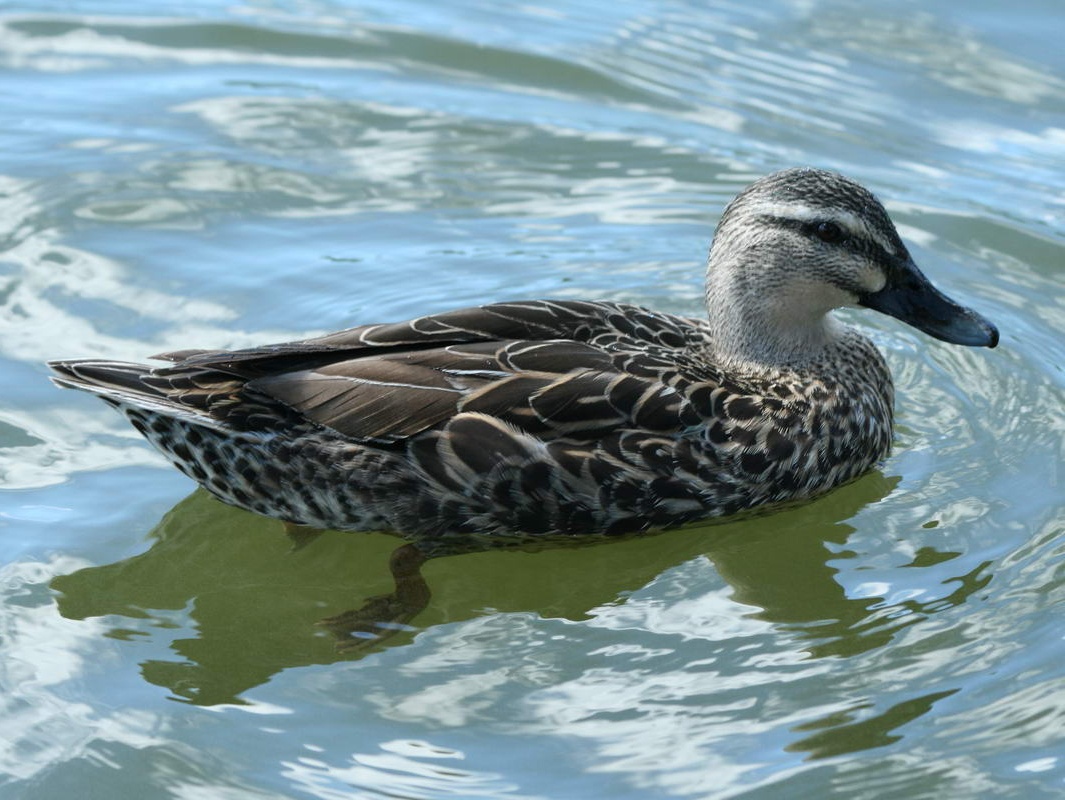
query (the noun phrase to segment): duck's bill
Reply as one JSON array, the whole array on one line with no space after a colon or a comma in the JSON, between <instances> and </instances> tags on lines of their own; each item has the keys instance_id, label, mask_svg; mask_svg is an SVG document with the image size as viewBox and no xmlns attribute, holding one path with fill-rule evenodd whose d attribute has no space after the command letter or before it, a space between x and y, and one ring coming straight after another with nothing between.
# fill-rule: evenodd
<instances>
[{"instance_id":1,"label":"duck's bill","mask_svg":"<svg viewBox=\"0 0 1065 800\"><path fill-rule=\"evenodd\" d=\"M884 288L859 299L859 304L896 318L938 339L958 345L995 347L999 340L999 332L995 325L973 310L956 303L933 286L911 259L900 263Z\"/></svg>"}]
</instances>

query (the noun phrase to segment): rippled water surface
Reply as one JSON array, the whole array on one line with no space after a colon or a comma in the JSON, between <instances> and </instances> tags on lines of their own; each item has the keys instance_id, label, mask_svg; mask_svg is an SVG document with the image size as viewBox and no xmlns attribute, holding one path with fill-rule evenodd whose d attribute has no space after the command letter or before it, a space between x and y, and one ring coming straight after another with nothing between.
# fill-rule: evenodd
<instances>
[{"instance_id":1,"label":"rippled water surface","mask_svg":"<svg viewBox=\"0 0 1065 800\"><path fill-rule=\"evenodd\" d=\"M110 0L22 0L0 10L0 797L233 798L1065 797L1065 447L1065 67L1058 0L867 4L853 1L530 3L327 0L147 4ZM896 450L880 470L816 502L768 516L577 549L477 552L429 561L432 604L383 648L344 652L317 622L389 590L390 537L331 533L295 548L277 524L219 504L171 469L101 402L48 384L44 358L91 355L136 359L167 349L248 345L493 300L533 297L613 299L698 315L705 248L724 203L755 176L798 163L841 169L882 196L919 262L942 287L999 323L1003 342L996 351L950 348L883 316L853 314L886 352L899 385Z\"/></svg>"}]
</instances>

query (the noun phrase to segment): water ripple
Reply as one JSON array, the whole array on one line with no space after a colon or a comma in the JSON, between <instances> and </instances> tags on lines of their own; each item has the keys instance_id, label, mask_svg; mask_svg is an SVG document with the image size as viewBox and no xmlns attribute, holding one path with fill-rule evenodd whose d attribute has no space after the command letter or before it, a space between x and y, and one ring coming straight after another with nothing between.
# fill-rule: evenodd
<instances>
[{"instance_id":1,"label":"water ripple","mask_svg":"<svg viewBox=\"0 0 1065 800\"><path fill-rule=\"evenodd\" d=\"M92 769L104 790L132 780L150 793L262 796L610 796L982 796L1061 787L1061 643L1065 357L1061 341L1065 206L1061 197L1065 90L1051 15L958 3L902 11L847 0L753 3L625 0L509 5L484 0L191 4L177 17L118 3L41 2L0 16L3 163L0 167L0 477L6 566L0 572L7 769L19 790L49 792ZM817 502L773 515L570 552L472 554L429 564L434 603L395 646L358 657L337 654L313 621L387 588L388 538L330 535L294 553L276 528L195 494L158 519L186 490L110 411L47 385L40 359L89 353L130 359L184 346L236 346L526 294L624 300L701 314L700 269L715 217L741 186L767 171L799 162L850 172L884 197L922 268L951 294L986 313L1003 331L999 349L979 352L940 345L890 319L849 312L886 353L898 383L898 440L881 469Z\"/></svg>"}]
</instances>

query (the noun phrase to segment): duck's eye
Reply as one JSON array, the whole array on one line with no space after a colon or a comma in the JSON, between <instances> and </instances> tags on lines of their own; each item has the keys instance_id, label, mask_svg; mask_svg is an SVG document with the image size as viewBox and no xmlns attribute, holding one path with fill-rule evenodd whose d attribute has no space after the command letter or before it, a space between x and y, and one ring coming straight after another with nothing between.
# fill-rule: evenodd
<instances>
[{"instance_id":1,"label":"duck's eye","mask_svg":"<svg viewBox=\"0 0 1065 800\"><path fill-rule=\"evenodd\" d=\"M829 243L839 243L844 237L844 233L841 227L836 223L829 221L823 221L816 224L814 228L814 232L817 237L824 242Z\"/></svg>"}]
</instances>

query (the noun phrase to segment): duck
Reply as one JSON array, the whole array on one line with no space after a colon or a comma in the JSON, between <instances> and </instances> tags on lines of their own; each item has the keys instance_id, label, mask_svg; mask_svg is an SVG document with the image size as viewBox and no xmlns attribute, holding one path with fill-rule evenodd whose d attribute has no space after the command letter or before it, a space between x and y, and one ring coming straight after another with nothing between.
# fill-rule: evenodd
<instances>
[{"instance_id":1,"label":"duck","mask_svg":"<svg viewBox=\"0 0 1065 800\"><path fill-rule=\"evenodd\" d=\"M1000 337L994 323L941 293L917 267L880 200L858 182L820 168L791 168L757 179L726 206L712 240L706 267L706 317L692 318L625 303L555 299L499 302L390 323L368 324L314 338L237 350L185 350L159 354L160 366L96 359L49 361L57 386L88 391L115 408L176 467L223 502L300 527L355 531L391 531L413 542L457 537L577 537L625 534L660 529L816 497L860 476L885 459L892 444L894 385L886 360L871 339L833 314L838 308L872 309L954 345L995 348Z\"/></svg>"}]
</instances>

